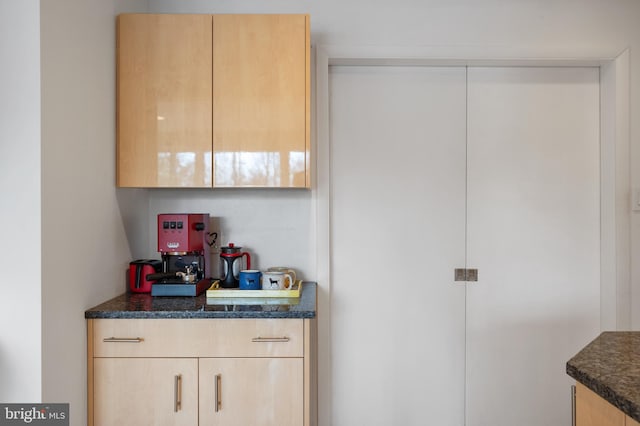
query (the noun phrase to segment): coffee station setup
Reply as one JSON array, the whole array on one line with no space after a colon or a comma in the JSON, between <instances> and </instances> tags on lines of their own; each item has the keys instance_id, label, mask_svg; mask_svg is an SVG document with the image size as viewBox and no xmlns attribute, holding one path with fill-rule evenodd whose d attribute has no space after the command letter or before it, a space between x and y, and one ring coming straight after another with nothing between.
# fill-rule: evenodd
<instances>
[{"instance_id":1,"label":"coffee station setup","mask_svg":"<svg viewBox=\"0 0 640 426\"><path fill-rule=\"evenodd\" d=\"M220 244L220 219L205 213L163 213L157 215L156 224L158 258L147 258L130 261L126 275L126 290L123 294L90 309L85 312L85 318L135 318L139 319L162 318L315 318L317 282L301 280L295 269L289 266L272 266L257 268L254 262L257 255L242 247L230 242L225 245Z\"/></svg>"},{"instance_id":2,"label":"coffee station setup","mask_svg":"<svg viewBox=\"0 0 640 426\"><path fill-rule=\"evenodd\" d=\"M139 259L130 262L127 275L127 291L85 311L87 326L88 425L153 424L173 424L314 425L316 413L317 361L316 283L297 279L295 270L288 267L255 268L258 255L232 243L218 246L219 229L216 219L206 214L158 214L157 219L157 259ZM265 388L286 402L283 410L269 401L260 403ZM131 415L143 411L143 417L132 422ZM252 401L251 410L247 410L247 399Z\"/></svg>"},{"instance_id":3,"label":"coffee station setup","mask_svg":"<svg viewBox=\"0 0 640 426\"><path fill-rule=\"evenodd\" d=\"M264 270L252 269L250 253L230 242L227 246L218 247L219 229L213 229L216 222L207 214L173 213L157 215L157 250L160 254L161 259L142 259L131 261L129 265L128 286L131 293L148 293L152 296L198 296L206 291L207 298L270 297L299 297L302 281L296 279L296 271L289 267L269 267Z\"/></svg>"}]
</instances>

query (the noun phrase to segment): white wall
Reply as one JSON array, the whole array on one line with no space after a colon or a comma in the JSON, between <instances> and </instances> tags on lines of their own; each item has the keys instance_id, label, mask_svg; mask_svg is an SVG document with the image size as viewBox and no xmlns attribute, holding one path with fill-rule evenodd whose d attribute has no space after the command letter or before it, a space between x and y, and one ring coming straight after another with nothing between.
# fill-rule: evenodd
<instances>
[{"instance_id":1,"label":"white wall","mask_svg":"<svg viewBox=\"0 0 640 426\"><path fill-rule=\"evenodd\" d=\"M0 285L2 292L0 299L0 402L39 402L41 395L41 377L40 247L40 221L41 217L40 184L40 113L39 0L24 0L19 2L0 1L0 132L0 221L3 225L2 240L4 254L0 258L0 270L9 272Z\"/></svg>"},{"instance_id":2,"label":"white wall","mask_svg":"<svg viewBox=\"0 0 640 426\"><path fill-rule=\"evenodd\" d=\"M115 15L122 11L145 11L147 1L91 0L42 0L41 6L42 114L42 401L47 402L70 402L71 425L86 425L86 328L83 311L125 291L124 272L132 256L124 226L139 202L136 197L117 197L115 186ZM39 307L31 305L33 311Z\"/></svg>"},{"instance_id":3,"label":"white wall","mask_svg":"<svg viewBox=\"0 0 640 426\"><path fill-rule=\"evenodd\" d=\"M114 15L120 11L188 12L197 13L311 13L312 44L388 46L437 46L444 52L457 46L476 47L486 55L492 51L541 52L553 56L605 56L640 47L640 3L635 0L563 0L552 2L540 0L372 0L275 0L271 1L151 0L26 0L0 2L0 94L0 220L14 225L4 230L3 241L12 242L12 253L24 253L24 260L15 261L13 256L0 256L2 270L20 269L24 276L19 285L5 278L0 307L0 401L42 400L71 402L73 425L84 425L85 389L85 341L83 310L124 290L121 273L130 259L153 249L155 239L148 226L158 212L171 208L207 210L213 214L228 218L226 235L263 255L271 238L301 231L308 236L308 269L313 272L314 227L313 200L309 193L212 192L114 190ZM631 72L631 97L632 183L640 188L640 121L633 119L640 104L640 74ZM268 209L277 203L295 204L303 216L265 219L253 230L244 226L256 216L239 214L245 206ZM634 328L640 328L640 262L634 262L633 271ZM640 217L633 214L632 258L640 256ZM39 67L42 52L42 125L40 121ZM640 69L640 57L631 54L631 69ZM40 186L40 148L42 152L42 190ZM42 49L39 38L39 19L42 23ZM42 149L38 137L42 126Z\"/></svg>"},{"instance_id":4,"label":"white wall","mask_svg":"<svg viewBox=\"0 0 640 426\"><path fill-rule=\"evenodd\" d=\"M315 261L315 240L314 213L311 201L311 192L307 190L265 190L247 189L239 190L159 190L150 191L149 225L150 245L147 254L139 257L158 257L157 248L156 215L160 213L182 212L207 213L214 217L219 217L221 232L219 242L225 246L231 242L249 252L252 259L252 268L266 269L271 266L291 266L299 272L298 276L303 279L314 280L316 276Z\"/></svg>"}]
</instances>

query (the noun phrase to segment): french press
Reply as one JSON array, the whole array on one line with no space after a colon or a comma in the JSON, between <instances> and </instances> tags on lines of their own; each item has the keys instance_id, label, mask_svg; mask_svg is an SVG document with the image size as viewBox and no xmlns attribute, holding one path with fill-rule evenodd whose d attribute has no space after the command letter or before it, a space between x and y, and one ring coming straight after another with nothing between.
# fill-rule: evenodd
<instances>
[{"instance_id":1,"label":"french press","mask_svg":"<svg viewBox=\"0 0 640 426\"><path fill-rule=\"evenodd\" d=\"M229 243L227 247L221 247L220 260L220 271L221 275L220 280L220 287L225 288L235 288L239 287L239 272L243 269L251 269L251 260L249 252L242 252L242 247L236 247L233 243ZM246 268L243 267L243 257L246 257Z\"/></svg>"}]
</instances>

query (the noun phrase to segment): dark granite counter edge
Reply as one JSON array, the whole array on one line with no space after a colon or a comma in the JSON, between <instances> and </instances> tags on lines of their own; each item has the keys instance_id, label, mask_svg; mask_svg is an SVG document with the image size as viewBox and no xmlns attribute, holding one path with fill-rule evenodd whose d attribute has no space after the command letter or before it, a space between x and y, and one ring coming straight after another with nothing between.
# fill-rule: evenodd
<instances>
[{"instance_id":1,"label":"dark granite counter edge","mask_svg":"<svg viewBox=\"0 0 640 426\"><path fill-rule=\"evenodd\" d=\"M122 294L84 311L85 319L211 319L240 318L311 319L316 317L317 282L304 282L302 293L296 303L290 307L278 308L280 306L289 304L283 301L281 305L271 303L251 305L245 305L241 303L237 306L230 300L231 309L215 309L209 305L205 294L194 297L163 297L155 298L149 295L128 293Z\"/></svg>"},{"instance_id":2,"label":"dark granite counter edge","mask_svg":"<svg viewBox=\"0 0 640 426\"><path fill-rule=\"evenodd\" d=\"M597 379L592 377L571 364L571 360L569 360L566 365L566 373L577 381L585 386L630 417L640 422L640 407L628 399L620 395Z\"/></svg>"},{"instance_id":3,"label":"dark granite counter edge","mask_svg":"<svg viewBox=\"0 0 640 426\"><path fill-rule=\"evenodd\" d=\"M315 318L315 312L265 312L249 311L229 312L223 311L219 312L211 311L177 311L173 312L163 311L161 312L131 311L109 312L99 311L85 311L85 319L204 319L255 318L278 318L276 319L289 318L294 319L299 318L304 319Z\"/></svg>"}]
</instances>

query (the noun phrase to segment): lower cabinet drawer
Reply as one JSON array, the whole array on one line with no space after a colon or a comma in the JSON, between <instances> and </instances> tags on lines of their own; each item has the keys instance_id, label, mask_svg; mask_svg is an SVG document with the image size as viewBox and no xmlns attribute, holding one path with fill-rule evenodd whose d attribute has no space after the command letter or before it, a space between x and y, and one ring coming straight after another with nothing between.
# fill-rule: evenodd
<instances>
[{"instance_id":1,"label":"lower cabinet drawer","mask_svg":"<svg viewBox=\"0 0 640 426\"><path fill-rule=\"evenodd\" d=\"M89 320L93 338L93 357L99 357L304 357L304 319L94 319Z\"/></svg>"}]
</instances>

